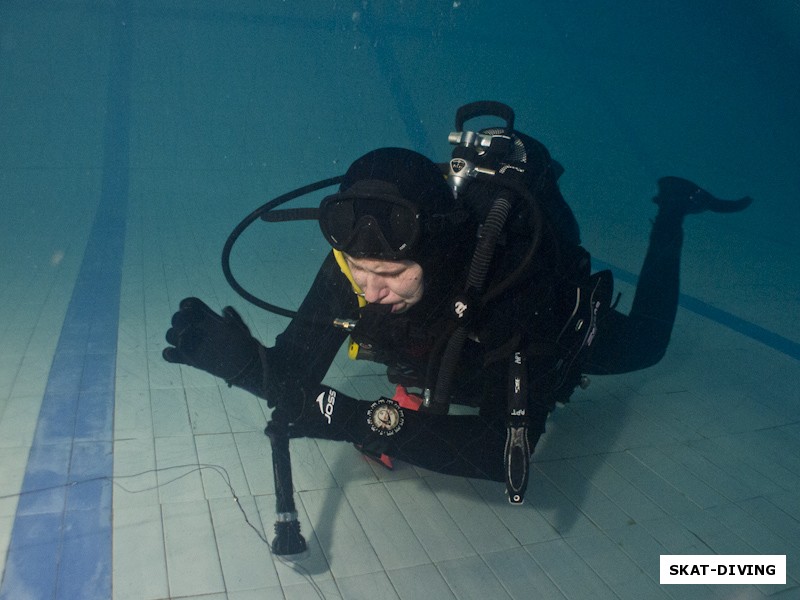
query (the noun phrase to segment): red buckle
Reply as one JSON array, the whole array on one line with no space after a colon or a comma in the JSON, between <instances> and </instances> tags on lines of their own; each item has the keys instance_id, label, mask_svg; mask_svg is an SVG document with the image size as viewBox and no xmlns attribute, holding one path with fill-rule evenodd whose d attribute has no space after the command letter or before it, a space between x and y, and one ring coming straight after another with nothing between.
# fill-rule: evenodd
<instances>
[{"instance_id":1,"label":"red buckle","mask_svg":"<svg viewBox=\"0 0 800 600\"><path fill-rule=\"evenodd\" d=\"M402 408L415 411L419 411L420 407L424 400L418 396L409 393L402 385L398 384L393 398Z\"/></svg>"}]
</instances>

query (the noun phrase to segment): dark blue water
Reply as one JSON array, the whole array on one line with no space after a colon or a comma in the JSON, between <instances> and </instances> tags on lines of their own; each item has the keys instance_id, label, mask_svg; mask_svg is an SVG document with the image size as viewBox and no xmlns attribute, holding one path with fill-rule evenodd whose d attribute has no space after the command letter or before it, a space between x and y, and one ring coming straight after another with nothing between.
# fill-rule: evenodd
<instances>
[{"instance_id":1,"label":"dark blue water","mask_svg":"<svg viewBox=\"0 0 800 600\"><path fill-rule=\"evenodd\" d=\"M800 431L797 427L800 289L798 261L800 98L800 10L796 2L509 2L468 1L158 3L120 2L0 2L0 481L0 557L4 562L1 598L222 597L253 591L357 597L372 589L391 597L420 597L420 587L456 597L525 597L534 588L541 597L685 597L657 584L658 553L788 554L791 585L796 586ZM670 174L692 178L722 197L753 196L748 212L732 216L701 215L686 223L680 314L668 357L651 371L601 383L557 415L542 448L530 513L509 514L486 485L422 477L410 468L393 481L348 457L336 461L315 445L301 461L305 531L317 533L310 570L324 582L319 590L257 552L238 553L226 541L213 487L205 478L146 502L113 488L109 477L202 461L228 464L270 533L272 490L254 475L243 445L263 428L264 408L199 376L164 366L158 357L170 315L184 295L198 295L217 308L233 302L267 344L287 323L246 305L226 287L218 257L230 229L252 209L281 192L343 172L352 160L376 146L406 146L443 162L450 154L447 138L458 106L480 98L502 101L516 109L517 128L541 140L567 169L560 183L598 268L612 267L627 307L647 242L656 178ZM312 225L256 227L243 238L232 263L248 287L281 305L296 307L328 248ZM365 395L380 389L359 366L342 361L331 376ZM368 517L383 506L403 519L389 519L398 547L395 559ZM443 515L454 554L424 538L425 515ZM344 472L362 473L373 486L346 493ZM189 505L203 509L189 527L170 515ZM236 571L247 559L269 566L258 577ZM762 598L779 588L745 587L736 598ZM177 459L163 448L184 442L192 449ZM121 448L149 447L136 465ZM122 528L139 510L149 511L137 529ZM416 519L400 499L422 503ZM422 482L418 497L403 479ZM138 588L141 567L153 576ZM480 522L500 523L482 533Z\"/></svg>"}]
</instances>

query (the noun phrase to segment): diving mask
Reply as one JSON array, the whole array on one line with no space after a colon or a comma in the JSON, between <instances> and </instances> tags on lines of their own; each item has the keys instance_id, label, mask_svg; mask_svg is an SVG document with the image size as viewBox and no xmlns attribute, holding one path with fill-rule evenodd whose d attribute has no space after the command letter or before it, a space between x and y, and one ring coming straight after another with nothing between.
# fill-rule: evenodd
<instances>
[{"instance_id":1,"label":"diving mask","mask_svg":"<svg viewBox=\"0 0 800 600\"><path fill-rule=\"evenodd\" d=\"M420 237L420 212L415 205L401 196L396 186L381 180L368 179L358 181L345 191L326 197L320 205L319 218L320 227L325 238L333 248L358 258L365 257L386 260L401 260L409 258L415 249Z\"/></svg>"}]
</instances>

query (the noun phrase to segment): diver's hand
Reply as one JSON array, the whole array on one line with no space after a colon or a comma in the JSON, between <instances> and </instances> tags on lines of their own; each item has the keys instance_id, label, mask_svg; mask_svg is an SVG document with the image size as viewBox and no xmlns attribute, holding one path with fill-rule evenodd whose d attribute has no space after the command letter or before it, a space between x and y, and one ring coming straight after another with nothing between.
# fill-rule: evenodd
<instances>
[{"instance_id":1,"label":"diver's hand","mask_svg":"<svg viewBox=\"0 0 800 600\"><path fill-rule=\"evenodd\" d=\"M238 385L245 380L261 381L263 368L259 350L260 345L254 338L238 313L230 306L224 308L221 316L214 312L207 305L197 298L186 298L180 302L179 309L172 317L172 327L166 332L166 341L171 345L162 351L163 358L169 362L189 365L224 379L230 385Z\"/></svg>"}]
</instances>

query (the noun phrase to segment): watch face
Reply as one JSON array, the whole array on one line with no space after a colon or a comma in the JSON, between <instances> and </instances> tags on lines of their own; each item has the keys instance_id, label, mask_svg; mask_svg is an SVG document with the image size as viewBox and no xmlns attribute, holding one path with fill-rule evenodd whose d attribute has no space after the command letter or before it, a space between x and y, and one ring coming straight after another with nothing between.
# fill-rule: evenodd
<instances>
[{"instance_id":1,"label":"watch face","mask_svg":"<svg viewBox=\"0 0 800 600\"><path fill-rule=\"evenodd\" d=\"M390 436L395 434L403 426L404 417L402 409L395 401L386 398L382 398L372 404L368 412L367 417L371 430L383 436Z\"/></svg>"}]
</instances>

